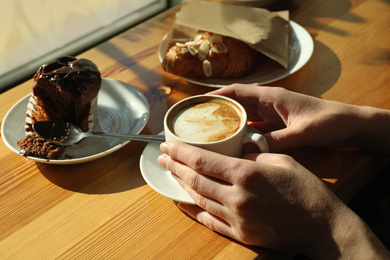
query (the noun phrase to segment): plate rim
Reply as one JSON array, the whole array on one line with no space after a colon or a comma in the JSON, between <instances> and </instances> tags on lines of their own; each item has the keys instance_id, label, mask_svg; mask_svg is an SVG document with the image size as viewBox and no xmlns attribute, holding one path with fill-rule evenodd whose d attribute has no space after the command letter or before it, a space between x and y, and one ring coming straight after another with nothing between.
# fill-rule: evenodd
<instances>
[{"instance_id":1,"label":"plate rim","mask_svg":"<svg viewBox=\"0 0 390 260\"><path fill-rule=\"evenodd\" d=\"M153 190L162 195L177 202L185 203L187 204L196 205L196 204L186 191L180 186L177 186L182 193L187 195L184 196L187 198L179 198L162 190L157 186L156 186L154 180L153 182L151 177L153 173L149 173L146 168L146 165L151 163L156 164L157 168L161 168L163 172L163 170L162 166L158 165L157 160L151 162L147 162L147 154L149 151L154 152L154 149L157 149L159 154L163 153L160 151L157 143L149 143L144 149L141 155L139 163L140 171L142 176L145 181ZM170 174L168 170L166 170L166 173L159 172L155 174ZM163 136L164 132L165 131L163 131L158 134ZM171 182L175 181L172 176ZM177 185L179 185L178 182Z\"/></svg>"},{"instance_id":2,"label":"plate rim","mask_svg":"<svg viewBox=\"0 0 390 260\"><path fill-rule=\"evenodd\" d=\"M95 154L73 159L46 159L30 156L26 156L22 155L20 150L15 150L13 145L10 144L10 141L5 134L8 120L12 120L10 116L15 109L23 103L28 101L32 93L30 93L20 99L8 110L3 119L1 126L1 135L3 140L5 144L10 150L19 155L25 158L38 162L49 164L58 164L62 165L71 164L76 164L88 162L99 159L112 153L118 150L128 144L131 140L126 140L104 151ZM150 115L150 105L144 94L139 90L135 87L125 82L118 80L110 78L102 77L102 86L104 80L108 85L117 83L124 84L135 92L140 99L140 100L145 106L146 110L143 112L146 116L142 125L134 132L137 134L141 132L145 127L149 119ZM26 112L27 110L27 104L26 105Z\"/></svg>"},{"instance_id":3,"label":"plate rim","mask_svg":"<svg viewBox=\"0 0 390 260\"><path fill-rule=\"evenodd\" d=\"M190 83L208 87L217 88L222 88L234 83L239 83L251 85L263 85L277 81L287 77L295 73L303 67L309 61L313 54L314 50L314 43L313 39L308 31L296 22L289 20L290 27L293 32L290 32L291 35L294 31L300 45L301 51L296 63L292 68L285 70L285 73L283 73L279 76L272 79L261 82L257 82L247 83L240 82L239 78L233 81L222 84L217 84L199 81L195 79L174 75ZM173 28L165 34L160 43L158 50L158 57L161 64L163 59L162 54L162 50L163 46L168 36L173 32ZM305 49L305 53L303 55L302 50ZM303 47L302 43L306 44ZM226 80L221 79L222 82ZM226 79L227 81L231 79Z\"/></svg>"}]
</instances>

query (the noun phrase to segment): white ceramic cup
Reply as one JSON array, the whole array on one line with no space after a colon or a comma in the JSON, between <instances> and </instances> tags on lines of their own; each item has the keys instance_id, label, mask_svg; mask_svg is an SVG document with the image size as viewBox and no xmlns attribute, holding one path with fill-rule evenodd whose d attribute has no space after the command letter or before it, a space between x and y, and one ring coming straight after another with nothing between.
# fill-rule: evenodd
<instances>
[{"instance_id":1,"label":"white ceramic cup","mask_svg":"<svg viewBox=\"0 0 390 260\"><path fill-rule=\"evenodd\" d=\"M257 145L260 151L264 153L269 151L267 142L263 135L256 129L247 125L247 114L243 106L236 101L225 96L213 95L197 95L182 100L173 105L167 112L164 118L164 129L166 141L171 141L173 140L180 141L218 153L229 156L236 157L241 157L243 152L243 145L246 143L253 143ZM174 131L174 123L176 115L190 106L194 106L194 104L204 103L211 100L226 103L235 109L240 119L240 121L236 131L231 135L224 139L213 141L208 141L186 140L176 135ZM195 114L199 115L212 113L213 109L207 109ZM200 121L205 123L209 123L214 121L201 120L197 117L196 121ZM214 122L213 125L224 124L220 122Z\"/></svg>"}]
</instances>

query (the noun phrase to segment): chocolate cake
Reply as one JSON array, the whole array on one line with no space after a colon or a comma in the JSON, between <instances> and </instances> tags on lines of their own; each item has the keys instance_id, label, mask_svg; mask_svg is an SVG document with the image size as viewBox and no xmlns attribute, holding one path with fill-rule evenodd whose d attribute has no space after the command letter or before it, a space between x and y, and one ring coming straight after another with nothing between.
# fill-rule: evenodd
<instances>
[{"instance_id":1,"label":"chocolate cake","mask_svg":"<svg viewBox=\"0 0 390 260\"><path fill-rule=\"evenodd\" d=\"M25 155L34 156L42 158L55 159L61 156L62 152L58 152L58 147L55 145L43 145L42 142L46 142L45 140L36 136L32 126L36 121L59 121L72 123L80 128L84 131L91 131L96 120L97 108L97 98L101 85L101 75L96 65L88 59L76 59L75 57L67 56L57 59L41 66L38 70L33 79L33 86L32 95L27 106L26 125L25 124L26 137L18 142L19 147L21 148ZM37 148L49 150L45 152L37 152ZM56 152L50 153L54 148Z\"/></svg>"},{"instance_id":2,"label":"chocolate cake","mask_svg":"<svg viewBox=\"0 0 390 260\"><path fill-rule=\"evenodd\" d=\"M53 144L41 137L37 133L33 133L26 136L26 137L18 141L18 145L20 148L24 156L30 156L47 159L56 159L60 157L63 153L65 149L65 146L60 146Z\"/></svg>"}]
</instances>

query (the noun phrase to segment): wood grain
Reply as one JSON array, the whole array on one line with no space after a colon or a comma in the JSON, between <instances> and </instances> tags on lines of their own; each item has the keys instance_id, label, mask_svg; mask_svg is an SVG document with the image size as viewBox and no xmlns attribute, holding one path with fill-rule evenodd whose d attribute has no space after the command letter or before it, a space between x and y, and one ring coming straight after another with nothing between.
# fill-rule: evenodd
<instances>
[{"instance_id":1,"label":"wood grain","mask_svg":"<svg viewBox=\"0 0 390 260\"><path fill-rule=\"evenodd\" d=\"M173 201L157 193L144 182L139 169L139 160L145 144L133 141L118 151L104 158L84 164L63 166L36 163L10 151L1 139L0 147L0 259L264 259L288 259L292 256L256 247L246 246L213 232L186 216L178 209ZM385 0L319 0L315 1L284 1L272 7L279 10L290 9L291 19L305 27L313 37L315 44L314 54L307 65L293 75L269 85L282 86L295 91L319 97L353 104L373 106L390 109L390 35L387 30L390 23L390 2ZM101 70L103 76L127 82L142 91L150 103L151 115L143 134L156 134L163 130L162 119L166 110L174 103L190 95L205 93L212 89L191 84L162 71L157 54L158 46L163 36L171 29L175 14L179 7L174 7L79 55L94 61ZM288 152L327 183L339 197L346 201L352 198L381 168L388 161L357 151L335 151L319 149L296 149ZM0 95L0 121L15 103L31 91L31 79Z\"/></svg>"}]
</instances>

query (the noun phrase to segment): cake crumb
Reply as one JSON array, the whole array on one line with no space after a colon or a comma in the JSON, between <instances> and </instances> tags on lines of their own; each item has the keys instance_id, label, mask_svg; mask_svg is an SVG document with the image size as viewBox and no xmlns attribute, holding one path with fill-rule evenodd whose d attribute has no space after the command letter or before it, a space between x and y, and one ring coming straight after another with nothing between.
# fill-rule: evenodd
<instances>
[{"instance_id":1,"label":"cake crumb","mask_svg":"<svg viewBox=\"0 0 390 260\"><path fill-rule=\"evenodd\" d=\"M36 132L28 135L24 138L18 141L17 143L21 150L21 154L24 156L29 156L41 158L46 159L57 159L61 156L65 149L65 147L63 146L56 145L46 140L40 136Z\"/></svg>"}]
</instances>

